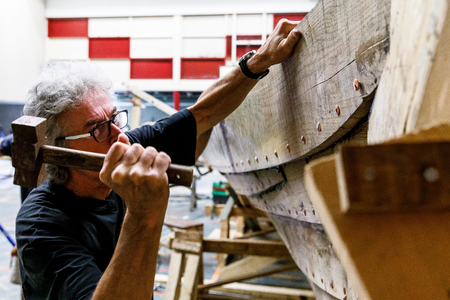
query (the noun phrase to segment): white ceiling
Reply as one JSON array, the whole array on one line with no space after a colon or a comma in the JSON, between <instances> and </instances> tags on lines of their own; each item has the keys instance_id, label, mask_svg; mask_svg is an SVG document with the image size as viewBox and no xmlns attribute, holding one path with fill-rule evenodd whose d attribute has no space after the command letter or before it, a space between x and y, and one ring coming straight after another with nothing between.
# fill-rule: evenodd
<instances>
[{"instance_id":1,"label":"white ceiling","mask_svg":"<svg viewBox=\"0 0 450 300\"><path fill-rule=\"evenodd\" d=\"M135 16L188 15L200 15L231 14L236 13L240 14L259 13L288 13L309 12L318 0L46 0L46 18L85 17L112 17Z\"/></svg>"}]
</instances>

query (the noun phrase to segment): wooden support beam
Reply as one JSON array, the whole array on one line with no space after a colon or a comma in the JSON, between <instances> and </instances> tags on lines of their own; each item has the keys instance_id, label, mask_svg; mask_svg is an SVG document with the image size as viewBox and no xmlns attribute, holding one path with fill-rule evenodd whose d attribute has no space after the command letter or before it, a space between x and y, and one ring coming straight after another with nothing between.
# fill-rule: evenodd
<instances>
[{"instance_id":1,"label":"wooden support beam","mask_svg":"<svg viewBox=\"0 0 450 300\"><path fill-rule=\"evenodd\" d=\"M262 241L252 240L240 240L218 239L203 239L203 251L206 252L225 253L230 254L253 255L263 256L280 257L291 257L288 250L283 242Z\"/></svg>"},{"instance_id":2,"label":"wooden support beam","mask_svg":"<svg viewBox=\"0 0 450 300\"><path fill-rule=\"evenodd\" d=\"M166 289L164 296L164 300L189 300L196 299L197 293L198 280L203 281L203 269L202 260L203 254L202 250L203 230L203 226L200 227L200 231L196 226L192 226L183 230L175 231L175 237L171 243L171 247L172 251L169 268L169 275L171 280L167 282ZM194 225L199 225L197 222L189 222ZM184 280L181 280L181 276L184 271ZM175 226L180 224L175 222Z\"/></svg>"},{"instance_id":3,"label":"wooden support beam","mask_svg":"<svg viewBox=\"0 0 450 300\"><path fill-rule=\"evenodd\" d=\"M226 280L216 281L218 282L202 285L201 284L198 288L199 291L206 289L208 289L230 283L234 282L238 282L255 278L260 277L271 275L276 273L280 273L296 269L298 269L297 265L293 264L288 265L272 269L265 271L259 271L249 274L242 276L233 277Z\"/></svg>"},{"instance_id":4,"label":"wooden support beam","mask_svg":"<svg viewBox=\"0 0 450 300\"><path fill-rule=\"evenodd\" d=\"M266 286L253 284L237 283L231 283L226 285L214 288L211 290L216 291L225 292L246 295L257 298L261 299L280 300L295 300L304 299L311 300L315 299L313 291L308 289L299 289L282 287L272 286ZM319 299L325 299L324 297Z\"/></svg>"},{"instance_id":5,"label":"wooden support beam","mask_svg":"<svg viewBox=\"0 0 450 300\"><path fill-rule=\"evenodd\" d=\"M343 145L337 155L336 167L341 203L341 207L344 212L364 212L395 211L399 212L450 209L450 142L446 141L436 142L408 143L408 142L372 145L368 146L348 145Z\"/></svg>"},{"instance_id":6,"label":"wooden support beam","mask_svg":"<svg viewBox=\"0 0 450 300\"><path fill-rule=\"evenodd\" d=\"M448 299L450 284L450 235L450 210L433 211L417 209L413 211L395 209L385 213L342 213L339 197L339 188L337 182L336 155L313 161L305 167L306 187L313 203L320 215L327 234L343 264L351 281L354 285L360 299ZM419 190L419 193L433 197L424 190ZM427 157L427 150L422 154Z\"/></svg>"},{"instance_id":7,"label":"wooden support beam","mask_svg":"<svg viewBox=\"0 0 450 300\"><path fill-rule=\"evenodd\" d=\"M212 290L226 293L230 293L243 295L247 295L248 300L248 296L257 297L261 298L265 300L269 299L272 300L297 300L305 298L309 300L314 300L314 294L312 290L304 289L287 288L285 287L267 286L254 284L236 283L232 283L210 289ZM156 274L155 279L155 283L167 284L169 276L165 274ZM206 297L210 295L200 294L196 297L199 299L207 299ZM210 283L210 280L206 280L205 283Z\"/></svg>"},{"instance_id":8,"label":"wooden support beam","mask_svg":"<svg viewBox=\"0 0 450 300\"><path fill-rule=\"evenodd\" d=\"M203 231L203 223L198 222L193 220L185 219L174 218L168 217L166 216L164 220L164 225L168 226L168 227L173 229L173 228L177 229L188 230Z\"/></svg>"},{"instance_id":9,"label":"wooden support beam","mask_svg":"<svg viewBox=\"0 0 450 300\"><path fill-rule=\"evenodd\" d=\"M170 274L171 280L167 282L164 295L164 300L169 300L178 299L180 291L179 288L179 283L181 279L183 266L183 254L179 252L173 252L171 256L168 273Z\"/></svg>"},{"instance_id":10,"label":"wooden support beam","mask_svg":"<svg viewBox=\"0 0 450 300\"><path fill-rule=\"evenodd\" d=\"M154 105L155 107L169 115L171 115L177 112L178 111L156 98L150 95L145 92L140 90L133 86L128 85L125 83L123 84L131 91L134 96L138 97L143 100Z\"/></svg>"},{"instance_id":11,"label":"wooden support beam","mask_svg":"<svg viewBox=\"0 0 450 300\"><path fill-rule=\"evenodd\" d=\"M235 239L246 239L254 237L263 236L261 235L269 234L277 231L276 230L275 228L268 228L260 231L252 232L247 233L242 236L238 237L235 237Z\"/></svg>"},{"instance_id":12,"label":"wooden support beam","mask_svg":"<svg viewBox=\"0 0 450 300\"><path fill-rule=\"evenodd\" d=\"M134 129L140 127L141 125L141 108L142 102L141 98L137 97L134 94L132 98L133 104L133 106L131 110L131 119L129 123L130 127L130 129Z\"/></svg>"}]
</instances>

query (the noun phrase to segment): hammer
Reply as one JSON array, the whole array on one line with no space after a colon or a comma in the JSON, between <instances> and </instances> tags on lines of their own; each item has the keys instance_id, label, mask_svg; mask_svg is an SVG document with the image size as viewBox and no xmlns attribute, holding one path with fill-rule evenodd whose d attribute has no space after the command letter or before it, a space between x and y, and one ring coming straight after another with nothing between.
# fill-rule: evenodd
<instances>
[{"instance_id":1,"label":"hammer","mask_svg":"<svg viewBox=\"0 0 450 300\"><path fill-rule=\"evenodd\" d=\"M15 169L14 184L22 186L32 187L36 187L46 179L46 172L43 163L100 172L106 155L102 154L65 148L46 145L47 139L45 135L46 127L46 118L27 116L23 116L11 123L14 139L12 145L12 164ZM176 185L180 185L190 187L193 179L193 168L171 164L167 171L169 183Z\"/></svg>"}]
</instances>

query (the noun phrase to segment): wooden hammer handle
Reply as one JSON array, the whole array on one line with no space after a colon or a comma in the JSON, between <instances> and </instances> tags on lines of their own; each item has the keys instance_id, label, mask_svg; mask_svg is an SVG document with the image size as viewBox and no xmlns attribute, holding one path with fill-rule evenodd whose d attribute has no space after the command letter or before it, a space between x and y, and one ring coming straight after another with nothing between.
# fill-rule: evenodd
<instances>
[{"instance_id":1,"label":"wooden hammer handle","mask_svg":"<svg viewBox=\"0 0 450 300\"><path fill-rule=\"evenodd\" d=\"M99 172L103 165L106 155L102 154L84 151L45 145L40 148L39 154L41 157L43 163L52 164L65 167L76 168ZM167 172L169 183L189 187L191 186L193 178L193 170L192 168L174 164L171 164L168 169Z\"/></svg>"}]
</instances>

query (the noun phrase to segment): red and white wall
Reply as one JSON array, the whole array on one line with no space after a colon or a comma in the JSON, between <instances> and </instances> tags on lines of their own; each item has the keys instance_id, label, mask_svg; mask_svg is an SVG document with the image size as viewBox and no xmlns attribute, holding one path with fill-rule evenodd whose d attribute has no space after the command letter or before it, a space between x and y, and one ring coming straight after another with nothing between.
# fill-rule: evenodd
<instances>
[{"instance_id":1,"label":"red and white wall","mask_svg":"<svg viewBox=\"0 0 450 300\"><path fill-rule=\"evenodd\" d=\"M279 19L286 17L299 20L303 17L304 13L294 14L251 14L180 16L120 17L108 18L48 18L48 37L46 41L46 60L78 59L94 61L114 79L116 90L124 90L123 81L145 90L172 91L196 91L203 90L214 80L219 78L221 66L236 65L236 58L253 49L258 49Z\"/></svg>"},{"instance_id":2,"label":"red and white wall","mask_svg":"<svg viewBox=\"0 0 450 300\"><path fill-rule=\"evenodd\" d=\"M4 46L0 48L0 101L22 101L28 85L37 75L40 68L48 60L90 60L95 62L112 77L116 91L126 91L125 82L147 91L203 91L230 67L236 65L236 60L247 51L259 48L280 18L285 17L299 21L317 2L312 0L214 0L167 0L163 1L151 0L76 0L24 0L0 1L0 28L0 38Z\"/></svg>"}]
</instances>

